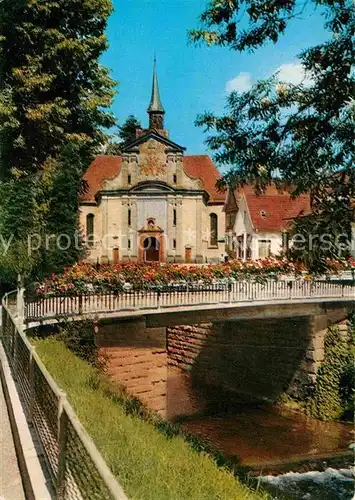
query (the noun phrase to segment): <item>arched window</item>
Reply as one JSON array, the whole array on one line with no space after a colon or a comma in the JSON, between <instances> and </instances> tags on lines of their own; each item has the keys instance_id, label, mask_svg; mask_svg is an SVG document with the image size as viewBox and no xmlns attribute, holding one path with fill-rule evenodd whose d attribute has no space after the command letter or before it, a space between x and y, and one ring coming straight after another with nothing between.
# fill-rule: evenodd
<instances>
[{"instance_id":1,"label":"arched window","mask_svg":"<svg viewBox=\"0 0 355 500\"><path fill-rule=\"evenodd\" d=\"M175 209L173 209L173 226L176 226L177 222L177 210Z\"/></svg>"},{"instance_id":2,"label":"arched window","mask_svg":"<svg viewBox=\"0 0 355 500\"><path fill-rule=\"evenodd\" d=\"M218 242L218 218L216 214L211 212L210 217L210 245L213 246L217 246Z\"/></svg>"},{"instance_id":3,"label":"arched window","mask_svg":"<svg viewBox=\"0 0 355 500\"><path fill-rule=\"evenodd\" d=\"M88 213L86 219L86 234L87 242L89 246L93 246L94 242L94 214Z\"/></svg>"},{"instance_id":4,"label":"arched window","mask_svg":"<svg viewBox=\"0 0 355 500\"><path fill-rule=\"evenodd\" d=\"M289 251L290 236L288 232L284 231L281 236L282 236L282 250L285 254L286 253Z\"/></svg>"},{"instance_id":5,"label":"arched window","mask_svg":"<svg viewBox=\"0 0 355 500\"><path fill-rule=\"evenodd\" d=\"M128 209L128 226L131 226L131 209Z\"/></svg>"}]
</instances>

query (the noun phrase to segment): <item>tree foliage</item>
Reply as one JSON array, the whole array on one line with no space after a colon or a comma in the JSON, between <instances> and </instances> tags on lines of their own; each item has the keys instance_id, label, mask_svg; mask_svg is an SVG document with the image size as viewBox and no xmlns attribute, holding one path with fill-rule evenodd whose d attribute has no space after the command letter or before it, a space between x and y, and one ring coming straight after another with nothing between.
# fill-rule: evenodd
<instances>
[{"instance_id":1,"label":"tree foliage","mask_svg":"<svg viewBox=\"0 0 355 500\"><path fill-rule=\"evenodd\" d=\"M102 128L114 125L114 117L105 109L110 106L114 92L114 83L107 71L99 62L99 58L107 46L105 31L108 17L112 9L111 0L55 0L50 2L38 0L3 0L0 5L0 138L1 142L0 163L2 178L6 178L14 169L23 174L39 172L50 155L56 157L65 143L76 142L88 158L103 141L104 135Z\"/></svg>"},{"instance_id":2,"label":"tree foliage","mask_svg":"<svg viewBox=\"0 0 355 500\"><path fill-rule=\"evenodd\" d=\"M133 115L129 115L128 119L122 124L124 125L119 126L119 131L118 135L122 143L124 144L128 143L132 141L136 138L136 133L137 129L141 129L143 127L142 126L139 120Z\"/></svg>"},{"instance_id":3,"label":"tree foliage","mask_svg":"<svg viewBox=\"0 0 355 500\"><path fill-rule=\"evenodd\" d=\"M0 247L0 287L2 292L8 288L14 288L17 282L17 278L19 274L24 277L30 275L32 271L36 266L39 257L37 251L32 253L28 251L28 245L29 235L39 232L39 215L37 209L37 201L38 187L33 176L28 178L12 179L5 183L0 183L0 236L1 240Z\"/></svg>"},{"instance_id":4,"label":"tree foliage","mask_svg":"<svg viewBox=\"0 0 355 500\"><path fill-rule=\"evenodd\" d=\"M70 238L78 229L78 198L82 185L80 179L92 158L106 138L104 129L114 125L115 119L109 110L115 91L115 83L111 78L107 69L100 64L99 59L107 45L105 30L112 7L111 0L52 0L3 0L0 5L0 145L1 212L0 231L3 237L12 237L10 252L15 258L18 253L17 248L23 249L31 238L37 238L40 234L43 241L52 234L67 233ZM45 246L41 245L36 272L71 264L78 253L74 248L56 253L52 245L45 256Z\"/></svg>"},{"instance_id":5,"label":"tree foliage","mask_svg":"<svg viewBox=\"0 0 355 500\"><path fill-rule=\"evenodd\" d=\"M204 43L211 45L225 46L231 49L240 51L249 50L254 50L269 41L276 43L286 30L287 26L292 19L301 17L304 13L308 4L312 4L316 7L322 6L331 10L324 13L332 16L328 23L330 28L338 28L342 25L347 23L352 15L352 2L348 0L314 0L299 2L295 0L210 0L205 11L200 15L200 27L189 31L190 39L196 43ZM241 26L247 25L246 29Z\"/></svg>"},{"instance_id":6,"label":"tree foliage","mask_svg":"<svg viewBox=\"0 0 355 500\"><path fill-rule=\"evenodd\" d=\"M82 173L83 167L79 149L71 144L64 148L54 166L51 182L46 191L48 197L47 212L44 225L46 232L41 242L42 261L40 266L42 274L49 272L60 272L63 268L75 264L85 253L79 223L79 197L85 188L82 179Z\"/></svg>"},{"instance_id":7,"label":"tree foliage","mask_svg":"<svg viewBox=\"0 0 355 500\"><path fill-rule=\"evenodd\" d=\"M114 135L118 138L118 141L111 140L107 145L105 153L109 155L120 155L124 145L129 143L136 139L136 130L143 128L140 122L134 115L130 115L122 125L118 127L118 133Z\"/></svg>"},{"instance_id":8,"label":"tree foliage","mask_svg":"<svg viewBox=\"0 0 355 500\"><path fill-rule=\"evenodd\" d=\"M355 30L355 8L350 0L313 0L314 7L321 8L330 37L326 42L304 50L299 56L307 79L298 85L280 81L277 75L257 83L245 93L232 92L227 99L227 113L219 117L208 111L197 118L197 125L204 127L210 134L206 142L215 154L218 163L230 167L220 183L220 188L226 185L239 186L250 183L259 191L263 191L267 185L277 179L293 187L293 196L310 192L313 212L312 219L327 228L328 221L339 222L339 231L350 233L351 200L355 195L355 183L353 138L355 103L355 82L352 67L354 56L353 34ZM282 0L268 1L211 0L208 8L201 16L202 28L190 32L191 40L226 46L235 50L253 50L269 41L276 42L285 30L289 21L298 14L299 2ZM247 29L239 29L238 19L244 15L249 20ZM305 224L309 224L309 220L304 219Z\"/></svg>"}]
</instances>

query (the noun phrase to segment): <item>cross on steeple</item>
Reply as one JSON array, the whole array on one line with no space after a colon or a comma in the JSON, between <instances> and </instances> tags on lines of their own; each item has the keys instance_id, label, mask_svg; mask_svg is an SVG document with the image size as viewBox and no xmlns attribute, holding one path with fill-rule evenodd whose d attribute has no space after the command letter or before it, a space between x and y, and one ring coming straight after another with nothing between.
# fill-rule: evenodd
<instances>
[{"instance_id":1,"label":"cross on steeple","mask_svg":"<svg viewBox=\"0 0 355 500\"><path fill-rule=\"evenodd\" d=\"M164 130L164 117L165 111L161 102L158 83L156 57L154 55L153 78L152 87L152 91L150 103L147 111L149 115L149 129Z\"/></svg>"}]
</instances>

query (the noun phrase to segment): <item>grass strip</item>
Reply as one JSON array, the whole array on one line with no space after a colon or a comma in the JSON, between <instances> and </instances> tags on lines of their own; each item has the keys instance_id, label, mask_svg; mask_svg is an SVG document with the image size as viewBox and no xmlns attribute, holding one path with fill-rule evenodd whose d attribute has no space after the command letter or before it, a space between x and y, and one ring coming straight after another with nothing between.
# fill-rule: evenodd
<instances>
[{"instance_id":1,"label":"grass strip","mask_svg":"<svg viewBox=\"0 0 355 500\"><path fill-rule=\"evenodd\" d=\"M60 387L65 391L81 422L93 439L111 469L129 497L134 500L214 500L265 499L269 498L267 493L255 492L239 481L227 469L219 468L209 454L194 451L181 435L168 435L159 431L153 423L145 420L136 415L128 413L115 397L111 397L105 384L98 375L97 370L67 349L63 343L51 338L33 340L36 350L49 371Z\"/></svg>"}]
</instances>

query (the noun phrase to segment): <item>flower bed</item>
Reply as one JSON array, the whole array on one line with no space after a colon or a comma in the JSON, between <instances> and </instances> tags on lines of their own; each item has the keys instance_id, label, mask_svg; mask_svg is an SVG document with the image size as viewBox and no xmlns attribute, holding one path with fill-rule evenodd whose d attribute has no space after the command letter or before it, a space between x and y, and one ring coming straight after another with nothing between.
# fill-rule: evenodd
<instances>
[{"instance_id":1,"label":"flower bed","mask_svg":"<svg viewBox=\"0 0 355 500\"><path fill-rule=\"evenodd\" d=\"M41 295L53 294L74 295L93 292L112 292L117 293L124 290L142 290L162 286L177 286L192 283L207 284L225 282L231 282L237 280L264 280L270 278L277 279L282 277L307 275L307 270L302 264L284 259L267 258L262 260L252 261L234 260L227 263L203 265L164 264L149 264L127 263L115 265L109 265L93 266L87 263L79 263L70 268L66 269L64 273L59 275L53 275L37 287L36 294ZM329 261L329 273L334 273L349 269L355 269L355 260L353 259L345 262L335 261Z\"/></svg>"}]
</instances>

